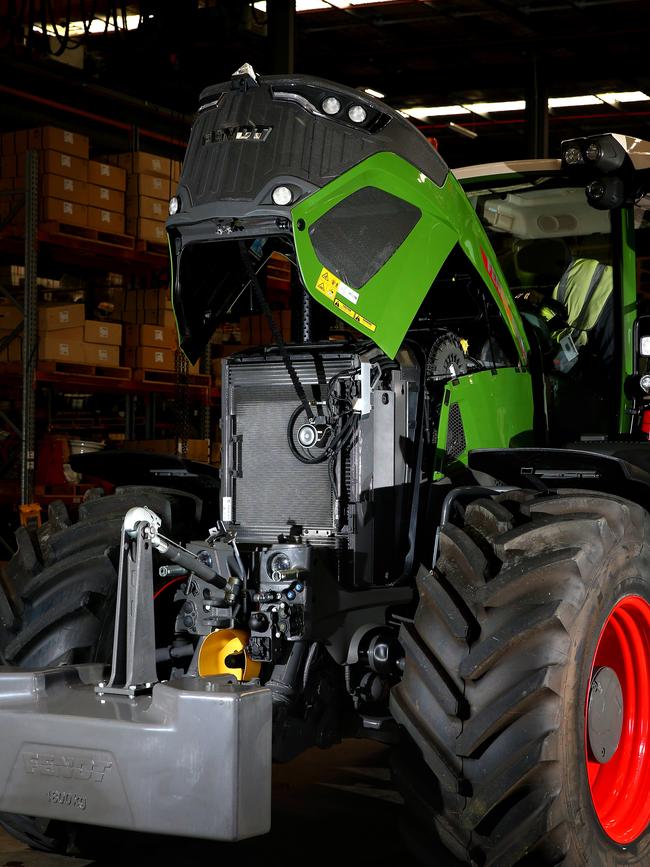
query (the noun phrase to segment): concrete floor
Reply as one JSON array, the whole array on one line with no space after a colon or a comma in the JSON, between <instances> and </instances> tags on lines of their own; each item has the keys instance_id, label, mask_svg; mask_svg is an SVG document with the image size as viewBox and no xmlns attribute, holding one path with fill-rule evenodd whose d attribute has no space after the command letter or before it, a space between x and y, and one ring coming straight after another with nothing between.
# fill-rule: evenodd
<instances>
[{"instance_id":1,"label":"concrete floor","mask_svg":"<svg viewBox=\"0 0 650 867\"><path fill-rule=\"evenodd\" d=\"M305 863L312 866L329 864L333 867L393 867L411 859L401 845L398 830L401 799L391 784L387 748L368 741L348 741L328 751L311 750L287 765L275 766L273 784L273 825L269 835L235 844L211 843L108 831L99 860L48 855L30 850L0 830L0 867L84 867L88 865L129 865L137 863L139 867L158 867L209 864L235 864L239 867L256 864L262 867L285 867L289 864Z\"/></svg>"}]
</instances>

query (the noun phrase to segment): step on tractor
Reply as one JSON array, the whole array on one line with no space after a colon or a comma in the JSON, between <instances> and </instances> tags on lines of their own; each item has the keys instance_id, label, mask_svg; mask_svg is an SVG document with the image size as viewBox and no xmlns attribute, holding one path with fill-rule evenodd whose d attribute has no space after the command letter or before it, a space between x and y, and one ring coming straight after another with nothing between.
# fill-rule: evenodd
<instances>
[{"instance_id":1,"label":"step on tractor","mask_svg":"<svg viewBox=\"0 0 650 867\"><path fill-rule=\"evenodd\" d=\"M615 867L650 865L650 319L644 312L650 237L645 196L650 189L650 144L620 134L597 135L564 142L558 159L485 165L451 172L436 150L403 115L366 93L302 75L260 77L246 64L226 82L203 90L168 223L172 293L181 347L191 362L201 357L220 321L255 314L268 319L274 341L224 356L221 363L221 470L179 458L111 452L77 456L74 469L114 484L114 494L91 490L73 521L61 503L53 503L42 527L19 529L0 595L0 810L3 827L36 848L64 852L73 834L103 827L229 841L265 834L270 826L272 764L355 736L391 744L392 774L405 804L394 817L419 863L433 865ZM280 257L291 269L292 336L283 335L273 316L273 265Z\"/></svg>"}]
</instances>

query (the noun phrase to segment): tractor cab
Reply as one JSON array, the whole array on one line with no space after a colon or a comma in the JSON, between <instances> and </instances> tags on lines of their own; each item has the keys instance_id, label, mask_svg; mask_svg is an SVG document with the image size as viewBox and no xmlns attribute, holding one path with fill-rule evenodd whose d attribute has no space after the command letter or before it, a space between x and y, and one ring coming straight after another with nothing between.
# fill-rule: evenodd
<instances>
[{"instance_id":1,"label":"tractor cab","mask_svg":"<svg viewBox=\"0 0 650 867\"><path fill-rule=\"evenodd\" d=\"M650 388L647 355L642 354L641 337L650 335L650 321L644 315L648 306L648 274L643 265L650 251L650 201L645 199L650 143L613 134L563 142L562 159L505 162L459 169L455 171L490 239L522 317L531 347L531 367L545 415L538 428L547 430L547 444L557 445L586 437L593 439L644 435L644 416ZM650 351L650 340L644 341L643 351Z\"/></svg>"}]
</instances>

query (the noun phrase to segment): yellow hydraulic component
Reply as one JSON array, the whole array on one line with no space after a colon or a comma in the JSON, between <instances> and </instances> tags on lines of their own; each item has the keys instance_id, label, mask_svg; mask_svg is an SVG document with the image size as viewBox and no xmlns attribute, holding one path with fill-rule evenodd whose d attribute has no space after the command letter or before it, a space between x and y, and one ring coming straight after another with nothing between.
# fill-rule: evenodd
<instances>
[{"instance_id":1,"label":"yellow hydraulic component","mask_svg":"<svg viewBox=\"0 0 650 867\"><path fill-rule=\"evenodd\" d=\"M241 681L247 681L259 676L261 664L250 659L245 652L245 648L248 642L249 635L246 630L236 629L221 629L207 636L203 642L199 651L198 668L200 676L231 674Z\"/></svg>"},{"instance_id":2,"label":"yellow hydraulic component","mask_svg":"<svg viewBox=\"0 0 650 867\"><path fill-rule=\"evenodd\" d=\"M32 523L39 527L41 526L41 505L36 503L19 505L18 507L20 518L20 525L23 527L27 526Z\"/></svg>"}]
</instances>

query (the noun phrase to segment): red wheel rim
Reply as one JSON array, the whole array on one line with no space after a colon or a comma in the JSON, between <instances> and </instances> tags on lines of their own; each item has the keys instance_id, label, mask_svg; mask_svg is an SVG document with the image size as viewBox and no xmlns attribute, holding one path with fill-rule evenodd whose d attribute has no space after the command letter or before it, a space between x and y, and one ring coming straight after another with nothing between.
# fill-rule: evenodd
<instances>
[{"instance_id":1,"label":"red wheel rim","mask_svg":"<svg viewBox=\"0 0 650 867\"><path fill-rule=\"evenodd\" d=\"M629 596L620 600L613 609L603 627L591 668L585 713L585 745L590 792L597 816L606 834L618 844L628 844L638 838L650 824L650 604L638 596ZM612 668L619 679L623 696L623 728L618 746L609 762L601 765L591 754L587 736L589 692L594 672L602 667Z\"/></svg>"}]
</instances>

